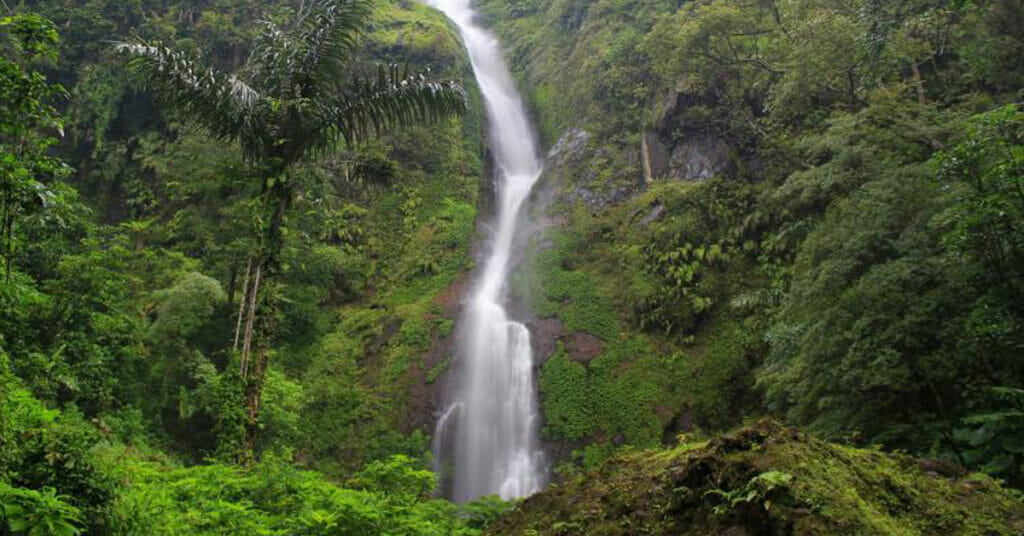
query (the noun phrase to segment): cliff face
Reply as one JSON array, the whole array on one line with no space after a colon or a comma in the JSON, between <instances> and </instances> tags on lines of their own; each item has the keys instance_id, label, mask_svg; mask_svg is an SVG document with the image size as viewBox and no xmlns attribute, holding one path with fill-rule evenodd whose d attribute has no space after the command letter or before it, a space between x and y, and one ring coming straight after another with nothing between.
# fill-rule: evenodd
<instances>
[{"instance_id":1,"label":"cliff face","mask_svg":"<svg viewBox=\"0 0 1024 536\"><path fill-rule=\"evenodd\" d=\"M1024 264L1019 231L992 227L986 213L1017 226L1024 218L1013 194L1021 140L1020 83L1006 73L1023 73L1021 35L1022 3L965 4L914 2L906 9L880 2L770 1L486 0L481 8L498 33L535 113L550 155L537 193L537 247L515 277L514 292L537 317L540 392L546 418L544 433L560 460L591 466L622 447L655 447L683 431L718 432L739 424L746 417L770 414L831 439L861 441L916 453L932 453L1004 477L1022 480L1021 422L999 416L1021 404L1024 376L1015 356L1024 339L1020 264ZM981 363L968 355L993 356Z\"/></svg>"},{"instance_id":2,"label":"cliff face","mask_svg":"<svg viewBox=\"0 0 1024 536\"><path fill-rule=\"evenodd\" d=\"M816 440L801 432L766 420L707 442L683 444L673 450L632 452L615 458L596 471L581 474L528 499L490 529L493 535L626 535L649 534L756 536L760 535L869 535L884 534L1015 535L1024 530L1024 505L986 476L950 473L947 466L879 452L841 447Z\"/></svg>"},{"instance_id":3,"label":"cliff face","mask_svg":"<svg viewBox=\"0 0 1024 536\"><path fill-rule=\"evenodd\" d=\"M705 275L726 262L715 237L724 225L693 209L709 200L694 189L700 183L753 169L751 149L704 121L695 121L714 96L696 96L659 81L641 47L656 18L675 10L670 3L644 2L626 9L614 2L508 2L492 0L481 5L500 37L528 100L536 111L541 136L549 148L543 176L533 195L534 247L513 278L513 294L534 319L531 325L537 354L540 395L545 414L544 438L556 460L593 465L623 446L653 447L673 438L676 431L731 424L749 402L750 376L745 363L756 359L760 348L754 337L728 317L716 322L716 330L697 329L710 319L710 297L722 284ZM673 234L683 225L695 251L701 243L701 259L688 251L689 281L705 288L691 292L664 291L648 265L645 242ZM671 322L679 325L676 334L662 328ZM664 319L659 311L672 309L672 319Z\"/></svg>"},{"instance_id":4,"label":"cliff face","mask_svg":"<svg viewBox=\"0 0 1024 536\"><path fill-rule=\"evenodd\" d=\"M669 81L660 80L645 49L647 37L658 17L672 13L676 7L672 2L643 2L633 6L616 2L511 2L493 0L483 3L482 9L490 16L537 114L542 138L563 161L566 149L577 155L572 170L556 164L547 177L552 182L571 174L571 179L562 182L564 201L571 204L579 200L594 208L621 201L660 179L699 181L745 169L744 160L753 156L751 149L706 118L709 107L721 101L715 91L682 91ZM581 132L587 139L580 144Z\"/></svg>"}]
</instances>

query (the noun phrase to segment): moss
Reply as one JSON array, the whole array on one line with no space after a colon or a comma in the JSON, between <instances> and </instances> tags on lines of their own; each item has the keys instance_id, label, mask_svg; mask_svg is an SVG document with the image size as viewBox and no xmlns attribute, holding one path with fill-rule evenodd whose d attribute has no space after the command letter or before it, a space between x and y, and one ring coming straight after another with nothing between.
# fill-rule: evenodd
<instances>
[{"instance_id":1,"label":"moss","mask_svg":"<svg viewBox=\"0 0 1024 536\"><path fill-rule=\"evenodd\" d=\"M448 371L452 361L452 359L450 355L429 370L425 378L425 383L432 384L443 374Z\"/></svg>"},{"instance_id":2,"label":"moss","mask_svg":"<svg viewBox=\"0 0 1024 536\"><path fill-rule=\"evenodd\" d=\"M686 386L681 400L692 411L695 423L706 430L722 430L738 424L746 407L753 404L743 403L748 399L753 399L753 368L760 359L762 343L755 332L734 318L722 315L710 323L695 340L693 347L681 349L675 360L679 366Z\"/></svg>"},{"instance_id":3,"label":"moss","mask_svg":"<svg viewBox=\"0 0 1024 536\"><path fill-rule=\"evenodd\" d=\"M925 472L914 458L828 444L768 420L703 443L687 443L673 450L623 453L594 470L529 498L492 528L491 535L535 533L539 535L574 534L605 535L664 534L695 535L718 534L731 527L740 527L748 534L899 535L950 534L955 535L1014 535L1024 530L1024 504L989 478L948 478Z\"/></svg>"},{"instance_id":4,"label":"moss","mask_svg":"<svg viewBox=\"0 0 1024 536\"><path fill-rule=\"evenodd\" d=\"M635 279L645 272L635 262L650 230L637 230L631 222L638 209L646 207L655 199L689 198L695 187L666 187L625 205L597 213L575 208L569 223L560 229L548 231L539 243L540 251L513 276L513 288L540 317L558 317L567 333L589 333L602 339L603 351L586 364L574 362L562 348L540 370L539 385L545 417L544 434L549 440L596 443L596 447L575 457L591 466L621 446L656 447L673 419L695 406L702 422L715 427L736 423L736 414L730 411L733 394L743 392L748 369L744 349L753 343L738 336L744 331L723 325L710 328L693 356L680 339L667 340L642 333L636 322L626 321L632 309L630 294L640 285L650 286L652 294L659 292L656 282L622 279L625 272ZM712 343L716 346L711 352L704 348ZM737 388L732 381L742 380Z\"/></svg>"},{"instance_id":5,"label":"moss","mask_svg":"<svg viewBox=\"0 0 1024 536\"><path fill-rule=\"evenodd\" d=\"M614 450L613 446L653 447L659 443L665 423L657 408L670 396L671 383L664 373L664 366L643 337L613 341L587 366L571 360L562 347L540 368L539 387L545 419L544 435L549 439L571 441L586 439L596 443L598 449L581 457L589 465L601 460Z\"/></svg>"},{"instance_id":6,"label":"moss","mask_svg":"<svg viewBox=\"0 0 1024 536\"><path fill-rule=\"evenodd\" d=\"M453 320L444 316L437 300L471 264L468 248L475 231L475 208L471 204L443 197L437 202L419 202L407 218L415 229L414 233L405 243L394 262L386 289L378 299L377 305L393 311L393 320L399 324L397 331L387 342L380 365L377 383L393 402L396 423L403 419L407 388L421 378L412 372L418 371L420 356L427 352L435 340L449 336L454 328ZM421 198L431 198L430 188L420 187L426 193Z\"/></svg>"},{"instance_id":7,"label":"moss","mask_svg":"<svg viewBox=\"0 0 1024 536\"><path fill-rule=\"evenodd\" d=\"M427 222L416 226L412 235L404 245L404 250L396 261L392 276L396 284L389 289L382 301L391 304L409 303L436 296L454 282L458 275L470 267L468 246L474 236L475 208L468 203L443 197L434 207L433 211L423 211L416 216ZM382 242L381 247L387 247Z\"/></svg>"},{"instance_id":8,"label":"moss","mask_svg":"<svg viewBox=\"0 0 1024 536\"><path fill-rule=\"evenodd\" d=\"M759 280L751 272L749 263L724 234L722 217L714 207L743 204L747 194L745 187L711 181L704 183L658 183L635 198L596 210L581 204L555 207L566 221L537 240L538 252L513 277L513 288L539 316L559 318L566 333L589 332L602 340L603 352L584 363L573 363L571 352L556 355L540 370L539 383L546 420L545 437L577 447L580 442L592 442L599 447L575 457L576 461L594 461L622 446L653 447L679 430L695 427L714 432L739 424L742 417L757 409L759 401L753 387L752 372L760 363L764 349L758 331L727 306L730 299ZM679 278L673 269L693 265L692 279ZM645 224L638 223L656 208L662 215Z\"/></svg>"},{"instance_id":9,"label":"moss","mask_svg":"<svg viewBox=\"0 0 1024 536\"><path fill-rule=\"evenodd\" d=\"M569 440L581 439L593 433L597 424L589 398L589 389L586 369L582 364L570 361L561 345L557 352L543 365L539 379L539 390L543 399L544 419L543 435L549 438Z\"/></svg>"},{"instance_id":10,"label":"moss","mask_svg":"<svg viewBox=\"0 0 1024 536\"><path fill-rule=\"evenodd\" d=\"M385 385L392 385L403 375L415 358L430 346L432 335L432 324L427 317L429 310L429 304L420 303L404 304L395 308L396 320L400 325L397 332L390 340L387 348L384 353L384 362L381 368L381 383Z\"/></svg>"},{"instance_id":11,"label":"moss","mask_svg":"<svg viewBox=\"0 0 1024 536\"><path fill-rule=\"evenodd\" d=\"M516 291L528 297L529 306L540 317L559 317L568 331L589 333L605 340L612 340L618 337L621 328L618 313L611 299L600 289L590 273L570 267L570 253L574 248L573 238L565 232L551 231L543 238L552 244L538 253L525 268L515 274L513 284Z\"/></svg>"},{"instance_id":12,"label":"moss","mask_svg":"<svg viewBox=\"0 0 1024 536\"><path fill-rule=\"evenodd\" d=\"M593 403L612 437L617 443L641 447L649 447L657 445L661 437L662 423L658 418L656 405L663 401L667 394L667 378L656 354L643 337L637 337L612 343L601 355L594 359L590 366L591 384L594 396Z\"/></svg>"},{"instance_id":13,"label":"moss","mask_svg":"<svg viewBox=\"0 0 1024 536\"><path fill-rule=\"evenodd\" d=\"M598 467L605 461L615 454L618 450L613 444L605 442L601 443L595 443L589 444L580 449L573 451L573 458L582 468L591 469Z\"/></svg>"},{"instance_id":14,"label":"moss","mask_svg":"<svg viewBox=\"0 0 1024 536\"><path fill-rule=\"evenodd\" d=\"M657 20L658 15L673 10L673 3L660 1L639 3L616 0L537 2L512 2L504 0L485 0L479 8L494 20L494 27L507 50L512 69L518 76L531 104L538 112L542 137L549 145L569 126L585 126L603 134L602 138L611 140L628 126L636 128L644 119L648 111L641 103L651 92L649 61L639 56L642 32Z\"/></svg>"},{"instance_id":15,"label":"moss","mask_svg":"<svg viewBox=\"0 0 1024 536\"><path fill-rule=\"evenodd\" d=\"M436 58L462 55L462 48L459 40L443 16L435 10L417 2L406 2L386 1L376 3L373 30L368 37L372 45L387 50L399 47L404 49L403 58Z\"/></svg>"}]
</instances>

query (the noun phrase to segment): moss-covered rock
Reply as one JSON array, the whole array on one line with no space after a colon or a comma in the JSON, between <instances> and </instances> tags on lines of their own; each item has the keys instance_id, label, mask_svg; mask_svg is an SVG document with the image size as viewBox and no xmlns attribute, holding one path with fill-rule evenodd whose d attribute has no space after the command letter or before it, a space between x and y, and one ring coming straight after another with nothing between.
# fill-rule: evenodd
<instances>
[{"instance_id":1,"label":"moss-covered rock","mask_svg":"<svg viewBox=\"0 0 1024 536\"><path fill-rule=\"evenodd\" d=\"M743 535L881 535L1016 535L1024 533L1024 502L988 477L975 475L942 476L915 458L825 443L797 430L766 420L705 442L686 443L672 450L631 452L612 459L597 470L555 486L524 501L490 530L493 535L631 535L652 534L697 535L720 534Z\"/></svg>"}]
</instances>

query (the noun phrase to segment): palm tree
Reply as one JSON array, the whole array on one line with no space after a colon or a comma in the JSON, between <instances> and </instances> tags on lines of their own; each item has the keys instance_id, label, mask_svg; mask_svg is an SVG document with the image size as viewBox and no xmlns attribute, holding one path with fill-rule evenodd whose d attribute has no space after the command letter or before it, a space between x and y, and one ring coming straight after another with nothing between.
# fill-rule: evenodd
<instances>
[{"instance_id":1,"label":"palm tree","mask_svg":"<svg viewBox=\"0 0 1024 536\"><path fill-rule=\"evenodd\" d=\"M268 336L273 306L272 283L279 269L283 222L295 188L289 172L296 164L316 157L341 143L354 144L393 127L436 120L461 112L465 106L465 93L455 82L433 82L423 73L415 73L393 65L379 66L373 75L356 75L351 68L353 55L372 10L371 0L313 0L304 3L292 22L283 28L266 21L247 62L237 74L228 74L209 67L190 54L150 42L118 43L116 48L129 57L127 67L138 84L154 93L165 105L215 137L239 144L243 156L261 180L262 207L259 244L249 259L234 337L234 350L239 352L239 371L245 387L246 434L242 457L251 460L267 359Z\"/></svg>"}]
</instances>

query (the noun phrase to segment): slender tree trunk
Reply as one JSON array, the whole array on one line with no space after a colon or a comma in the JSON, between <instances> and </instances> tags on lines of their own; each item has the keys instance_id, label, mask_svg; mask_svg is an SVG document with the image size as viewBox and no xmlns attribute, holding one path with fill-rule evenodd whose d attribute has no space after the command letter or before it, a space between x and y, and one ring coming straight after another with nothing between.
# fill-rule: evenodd
<instances>
[{"instance_id":1,"label":"slender tree trunk","mask_svg":"<svg viewBox=\"0 0 1024 536\"><path fill-rule=\"evenodd\" d=\"M922 105L926 105L926 96L923 78L922 78L918 62L914 59L911 63L913 76L919 104Z\"/></svg>"},{"instance_id":2,"label":"slender tree trunk","mask_svg":"<svg viewBox=\"0 0 1024 536\"><path fill-rule=\"evenodd\" d=\"M243 337L240 364L240 374L243 380L247 379L252 346L254 327L256 322L257 310L259 299L262 266L258 260L247 300L247 312Z\"/></svg>"},{"instance_id":3,"label":"slender tree trunk","mask_svg":"<svg viewBox=\"0 0 1024 536\"><path fill-rule=\"evenodd\" d=\"M279 273L280 255L283 245L282 227L285 215L291 199L291 189L279 180L275 185L265 192L268 217L261 237L259 249L250 261L247 270L245 289L240 305L234 343L235 350L241 345L239 356L239 372L244 386L245 436L239 462L243 464L254 462L262 394L269 358L269 352L276 302L274 284Z\"/></svg>"},{"instance_id":4,"label":"slender tree trunk","mask_svg":"<svg viewBox=\"0 0 1024 536\"><path fill-rule=\"evenodd\" d=\"M3 202L2 226L0 229L0 239L4 242L2 246L3 250L5 277L5 282L9 282L12 270L13 250L13 222L14 218L13 195L9 188L4 187Z\"/></svg>"},{"instance_id":5,"label":"slender tree trunk","mask_svg":"<svg viewBox=\"0 0 1024 536\"><path fill-rule=\"evenodd\" d=\"M263 344L256 351L256 356L245 385L245 405L246 409L245 442L245 456L250 459L254 459L256 450L256 439L258 430L262 393L269 357L268 349Z\"/></svg>"},{"instance_id":6,"label":"slender tree trunk","mask_svg":"<svg viewBox=\"0 0 1024 536\"><path fill-rule=\"evenodd\" d=\"M228 280L227 299L227 304L229 307L233 305L238 281L238 267L237 263L232 263Z\"/></svg>"},{"instance_id":7,"label":"slender tree trunk","mask_svg":"<svg viewBox=\"0 0 1024 536\"><path fill-rule=\"evenodd\" d=\"M246 310L246 305L248 300L249 282L252 266L252 258L250 257L247 262L247 266L243 282L242 293L239 302L239 309L233 344L233 351L237 351L241 333L241 329ZM232 298L233 300L234 288L232 284Z\"/></svg>"}]
</instances>

